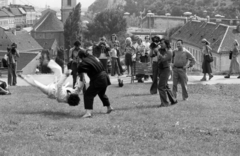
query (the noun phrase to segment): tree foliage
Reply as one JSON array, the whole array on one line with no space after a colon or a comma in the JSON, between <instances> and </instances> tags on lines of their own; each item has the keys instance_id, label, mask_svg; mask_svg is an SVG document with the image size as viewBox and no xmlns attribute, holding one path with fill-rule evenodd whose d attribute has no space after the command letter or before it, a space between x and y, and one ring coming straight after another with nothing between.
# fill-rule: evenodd
<instances>
[{"instance_id":1,"label":"tree foliage","mask_svg":"<svg viewBox=\"0 0 240 156\"><path fill-rule=\"evenodd\" d=\"M65 48L68 49L70 48L75 40L81 40L82 29L81 24L82 26L81 17L81 5L79 2L77 5L72 11L69 15L64 25L64 32L65 44Z\"/></svg>"},{"instance_id":2,"label":"tree foliage","mask_svg":"<svg viewBox=\"0 0 240 156\"><path fill-rule=\"evenodd\" d=\"M86 39L97 40L98 40L99 37L104 36L109 36L114 33L116 34L121 32L125 32L127 27L127 23L125 18L123 17L124 13L119 10L113 9L108 9L96 15L93 21L88 24L87 25L87 30L84 35Z\"/></svg>"},{"instance_id":3,"label":"tree foliage","mask_svg":"<svg viewBox=\"0 0 240 156\"><path fill-rule=\"evenodd\" d=\"M154 13L158 15L163 15L166 13L170 13L171 15L178 16L183 16L183 13L187 11L193 13L191 14L203 17L206 16L203 12L204 10L208 11L207 15L213 18L216 14L220 14L226 17L231 18L236 18L238 15L237 11L233 11L237 9L240 13L240 0L231 0L233 4L229 6L225 6L225 4L229 2L226 1L230 1L230 0L222 1L222 2L214 0L125 0L126 4L122 7L124 12L128 12L131 14L136 13L134 14L138 16L140 11L146 10L145 14L146 16L147 11L150 10ZM98 7L103 6L104 2L108 3L108 0L97 0L97 1L101 2L101 6L99 3ZM99 11L106 9L108 5L105 5L105 8L101 8L101 10Z\"/></svg>"},{"instance_id":4,"label":"tree foliage","mask_svg":"<svg viewBox=\"0 0 240 156\"><path fill-rule=\"evenodd\" d=\"M96 0L93 4L88 7L88 11L90 11L94 13L98 13L106 9L108 4L108 0Z\"/></svg>"}]
</instances>

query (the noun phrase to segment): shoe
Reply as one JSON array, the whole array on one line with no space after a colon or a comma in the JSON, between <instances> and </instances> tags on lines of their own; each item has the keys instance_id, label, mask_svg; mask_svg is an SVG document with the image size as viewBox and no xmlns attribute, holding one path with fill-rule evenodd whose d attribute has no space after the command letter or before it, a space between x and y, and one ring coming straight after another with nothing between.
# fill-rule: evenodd
<instances>
[{"instance_id":1,"label":"shoe","mask_svg":"<svg viewBox=\"0 0 240 156\"><path fill-rule=\"evenodd\" d=\"M170 105L168 104L160 104L159 108L160 107L168 107Z\"/></svg>"},{"instance_id":2,"label":"shoe","mask_svg":"<svg viewBox=\"0 0 240 156\"><path fill-rule=\"evenodd\" d=\"M123 87L124 83L123 85L123 80L118 79L118 83L119 87Z\"/></svg>"},{"instance_id":3,"label":"shoe","mask_svg":"<svg viewBox=\"0 0 240 156\"><path fill-rule=\"evenodd\" d=\"M240 76L236 77L239 79L240 79Z\"/></svg>"},{"instance_id":4,"label":"shoe","mask_svg":"<svg viewBox=\"0 0 240 156\"><path fill-rule=\"evenodd\" d=\"M227 75L223 78L230 78L230 75Z\"/></svg>"},{"instance_id":5,"label":"shoe","mask_svg":"<svg viewBox=\"0 0 240 156\"><path fill-rule=\"evenodd\" d=\"M106 113L109 114L114 110L112 107L110 107L108 108Z\"/></svg>"},{"instance_id":6,"label":"shoe","mask_svg":"<svg viewBox=\"0 0 240 156\"><path fill-rule=\"evenodd\" d=\"M188 98L184 98L183 101L188 101Z\"/></svg>"},{"instance_id":7,"label":"shoe","mask_svg":"<svg viewBox=\"0 0 240 156\"><path fill-rule=\"evenodd\" d=\"M91 118L93 116L91 114L87 113L81 117L84 118Z\"/></svg>"},{"instance_id":8,"label":"shoe","mask_svg":"<svg viewBox=\"0 0 240 156\"><path fill-rule=\"evenodd\" d=\"M171 105L174 105L178 103L177 99L176 102L175 100L172 104L171 102Z\"/></svg>"},{"instance_id":9,"label":"shoe","mask_svg":"<svg viewBox=\"0 0 240 156\"><path fill-rule=\"evenodd\" d=\"M214 76L212 74L210 77L209 75L209 80L211 80Z\"/></svg>"},{"instance_id":10,"label":"shoe","mask_svg":"<svg viewBox=\"0 0 240 156\"><path fill-rule=\"evenodd\" d=\"M206 78L203 78L199 81L206 81Z\"/></svg>"}]
</instances>

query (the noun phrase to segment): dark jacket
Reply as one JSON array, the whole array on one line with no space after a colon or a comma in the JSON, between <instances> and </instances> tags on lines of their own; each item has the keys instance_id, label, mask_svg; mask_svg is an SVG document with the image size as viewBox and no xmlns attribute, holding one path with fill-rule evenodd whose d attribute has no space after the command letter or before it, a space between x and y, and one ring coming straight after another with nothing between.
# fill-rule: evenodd
<instances>
[{"instance_id":1,"label":"dark jacket","mask_svg":"<svg viewBox=\"0 0 240 156\"><path fill-rule=\"evenodd\" d=\"M172 58L172 52L171 50L159 49L160 55L158 57L159 68L162 69L170 67L171 62Z\"/></svg>"},{"instance_id":2,"label":"dark jacket","mask_svg":"<svg viewBox=\"0 0 240 156\"><path fill-rule=\"evenodd\" d=\"M95 57L90 55L85 58L83 58L81 64L80 62L78 68L78 72L79 74L83 73L87 73L87 74L90 79L90 85L94 85L96 88L99 87L106 87L111 84L110 81L108 74L106 73L104 68L101 62Z\"/></svg>"}]
</instances>

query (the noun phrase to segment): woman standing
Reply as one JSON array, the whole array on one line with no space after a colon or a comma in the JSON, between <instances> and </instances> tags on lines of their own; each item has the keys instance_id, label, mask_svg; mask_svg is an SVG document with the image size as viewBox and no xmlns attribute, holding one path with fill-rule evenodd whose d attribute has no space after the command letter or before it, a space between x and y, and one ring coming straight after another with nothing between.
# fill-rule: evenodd
<instances>
[{"instance_id":1,"label":"woman standing","mask_svg":"<svg viewBox=\"0 0 240 156\"><path fill-rule=\"evenodd\" d=\"M120 72L123 76L124 71L121 64L120 59L121 56L120 51L120 42L119 42L116 34L112 34L111 39L111 48L114 48L114 44L118 43L117 44L117 48L116 46L117 50L116 48L117 52L117 53L118 59L117 57L118 66L120 70Z\"/></svg>"},{"instance_id":2,"label":"woman standing","mask_svg":"<svg viewBox=\"0 0 240 156\"><path fill-rule=\"evenodd\" d=\"M204 74L202 79L200 80L202 81L206 81L206 74L210 75L209 76L209 80L211 80L213 78L211 66L211 62L208 61L208 57L213 55L211 53L212 48L210 47L210 43L205 39L202 40L203 48L202 47L203 59L202 66L203 74Z\"/></svg>"},{"instance_id":3,"label":"woman standing","mask_svg":"<svg viewBox=\"0 0 240 156\"><path fill-rule=\"evenodd\" d=\"M225 78L230 78L231 73L234 71L239 74L239 76L236 78L240 78L240 72L240 68L238 60L239 50L238 48L239 44L237 40L235 40L233 44L232 56L231 60L230 67L228 75L225 76Z\"/></svg>"},{"instance_id":4,"label":"woman standing","mask_svg":"<svg viewBox=\"0 0 240 156\"><path fill-rule=\"evenodd\" d=\"M130 76L135 73L132 72L133 60L132 62L132 57L135 53L135 49L132 45L132 41L130 37L128 37L127 39L126 37L125 44L126 42L125 53L125 64L127 68L128 74L127 76L132 77Z\"/></svg>"},{"instance_id":5,"label":"woman standing","mask_svg":"<svg viewBox=\"0 0 240 156\"><path fill-rule=\"evenodd\" d=\"M123 85L123 79L122 81L120 77L121 75L120 70L118 65L117 58L118 58L117 53L117 49L118 45L116 42L113 46L115 47L111 49L110 53L111 65L112 65L111 72L111 76L115 76L116 72L118 76L118 82L120 87L124 86Z\"/></svg>"}]
</instances>

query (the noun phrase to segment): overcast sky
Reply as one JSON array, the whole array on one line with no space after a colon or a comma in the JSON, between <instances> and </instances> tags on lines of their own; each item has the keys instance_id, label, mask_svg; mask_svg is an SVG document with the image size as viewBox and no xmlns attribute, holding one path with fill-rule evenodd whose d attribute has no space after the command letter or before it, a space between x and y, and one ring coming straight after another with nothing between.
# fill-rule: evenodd
<instances>
[{"instance_id":1,"label":"overcast sky","mask_svg":"<svg viewBox=\"0 0 240 156\"><path fill-rule=\"evenodd\" d=\"M55 7L60 8L61 6L61 0L15 0L18 5L19 4L27 4L40 7L45 7L46 5L46 4L53 8L57 8ZM78 0L76 1L81 3L83 8L86 8L94 2L96 0ZM12 3L14 0L8 0L9 3Z\"/></svg>"}]
</instances>

